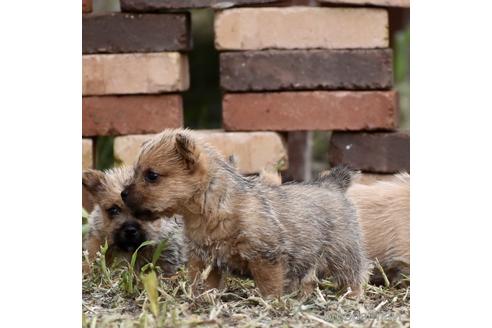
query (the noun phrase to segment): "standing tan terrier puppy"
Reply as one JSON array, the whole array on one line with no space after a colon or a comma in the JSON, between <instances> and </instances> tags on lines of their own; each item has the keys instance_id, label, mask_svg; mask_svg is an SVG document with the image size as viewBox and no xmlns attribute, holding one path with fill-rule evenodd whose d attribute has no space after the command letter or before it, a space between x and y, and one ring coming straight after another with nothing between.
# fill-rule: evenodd
<instances>
[{"instance_id":1,"label":"standing tan terrier puppy","mask_svg":"<svg viewBox=\"0 0 492 328\"><path fill-rule=\"evenodd\" d=\"M143 145L137 161L132 181L122 193L122 198L140 219L154 220L164 215L181 214L184 220L185 235L190 241L188 264L190 279L195 282L203 270L211 264L211 270L205 281L205 288L221 288L224 272L251 275L263 296L277 296L299 288L307 294L314 288L318 277L331 276L341 289L350 287L352 298L360 295L366 276L366 260L361 242L355 209L343 194L350 183L351 172L344 169L335 170L321 181L327 188L321 188L308 184L289 184L278 186L269 186L256 179L243 177L211 147L188 130L165 130Z\"/></svg>"},{"instance_id":2,"label":"standing tan terrier puppy","mask_svg":"<svg viewBox=\"0 0 492 328\"><path fill-rule=\"evenodd\" d=\"M95 203L95 207L89 218L89 231L84 243L84 247L88 252L89 261L93 261L102 244L108 242L107 260L111 261L115 256L121 256L129 260L134 252L144 241L151 240L158 242L166 240L167 244L157 263L166 275L173 275L184 260L182 228L174 219L161 219L151 222L138 220L132 215L121 199L120 195L125 183L127 183L133 173L133 169L126 168L117 168L104 172L93 170L84 171L82 181L84 186L89 192ZM139 250L137 265L139 267L151 261L155 247L149 245ZM86 263L83 270L87 272L89 268Z\"/></svg>"}]
</instances>

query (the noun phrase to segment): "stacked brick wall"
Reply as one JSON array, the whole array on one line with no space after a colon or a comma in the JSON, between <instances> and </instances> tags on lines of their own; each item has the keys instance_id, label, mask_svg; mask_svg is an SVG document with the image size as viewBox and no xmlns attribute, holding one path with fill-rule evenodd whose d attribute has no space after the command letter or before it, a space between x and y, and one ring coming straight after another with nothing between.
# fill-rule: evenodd
<instances>
[{"instance_id":1,"label":"stacked brick wall","mask_svg":"<svg viewBox=\"0 0 492 328\"><path fill-rule=\"evenodd\" d=\"M187 52L192 50L190 13L185 9L211 6L213 1L121 1L122 13L90 13L92 7L88 1L83 1L83 70L82 111L83 169L95 167L95 148L99 136L114 136L114 157L116 165L132 164L143 141L166 128L176 128L183 127L184 123L182 92L188 90L190 81L188 67ZM235 154L239 170L245 174L256 174L266 167L286 168L288 161L285 140L278 132L227 132L216 130L197 131L205 140L215 146L225 157ZM87 194L83 192L83 203L87 210L91 208ZM266 3L270 1L235 1L242 4Z\"/></svg>"},{"instance_id":2,"label":"stacked brick wall","mask_svg":"<svg viewBox=\"0 0 492 328\"><path fill-rule=\"evenodd\" d=\"M319 1L339 6L233 8L217 12L215 20L215 44L220 53L220 74L223 93L223 127L229 131L285 131L297 146L289 146L290 164L296 161L300 165L309 161L310 152L303 151L302 147L309 147L309 138L305 136L303 145L299 136L302 131L328 130L334 131L330 146L329 160L331 165L345 164L368 173L392 173L409 169L409 133L397 132L399 120L398 93L393 90L393 61L392 50L389 46L389 19L387 10L382 7L365 7L348 1ZM387 6L383 1L376 1L368 5ZM306 156L303 160L293 159L294 152L299 156ZM350 7L344 7L342 2L349 3ZM349 151L353 144L357 151ZM296 172L307 172L302 167Z\"/></svg>"},{"instance_id":3,"label":"stacked brick wall","mask_svg":"<svg viewBox=\"0 0 492 328\"><path fill-rule=\"evenodd\" d=\"M184 127L182 93L189 88L190 80L187 55L192 49L190 8L213 8L215 12L215 47L220 53L220 83L223 91L222 104L223 130L208 130L198 131L202 138L216 147L225 156L236 155L241 173L254 174L269 166L285 170L290 164L295 179L308 178L311 153L310 131L333 131L328 156L330 165L345 164L370 174L366 181L377 179L383 174L409 170L409 132L398 130L399 114L397 93L393 88L393 54L389 45L388 6L408 6L407 0L312 0L300 1L250 0L120 0L122 13L92 13L92 1L83 0L83 91L82 106L83 168L94 168L96 142L100 136L114 136L114 155L117 164L132 164L143 140L166 128Z\"/></svg>"}]
</instances>

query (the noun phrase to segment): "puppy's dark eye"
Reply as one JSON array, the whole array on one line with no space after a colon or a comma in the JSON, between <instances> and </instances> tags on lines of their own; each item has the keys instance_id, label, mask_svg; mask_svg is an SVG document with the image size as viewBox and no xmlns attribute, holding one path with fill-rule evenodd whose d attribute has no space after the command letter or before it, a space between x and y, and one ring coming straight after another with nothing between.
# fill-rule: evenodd
<instances>
[{"instance_id":1,"label":"puppy's dark eye","mask_svg":"<svg viewBox=\"0 0 492 328\"><path fill-rule=\"evenodd\" d=\"M159 174L151 170L146 171L146 172L144 177L146 181L152 183L156 182L159 176Z\"/></svg>"},{"instance_id":2,"label":"puppy's dark eye","mask_svg":"<svg viewBox=\"0 0 492 328\"><path fill-rule=\"evenodd\" d=\"M107 212L109 216L113 217L117 215L121 212L121 208L116 205L113 205L113 206L107 209Z\"/></svg>"}]
</instances>

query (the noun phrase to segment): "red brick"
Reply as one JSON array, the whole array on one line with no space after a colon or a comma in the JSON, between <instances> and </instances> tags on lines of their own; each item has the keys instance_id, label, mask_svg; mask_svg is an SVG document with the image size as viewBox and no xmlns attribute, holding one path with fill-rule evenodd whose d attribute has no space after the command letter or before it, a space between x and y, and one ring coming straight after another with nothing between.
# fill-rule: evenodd
<instances>
[{"instance_id":1,"label":"red brick","mask_svg":"<svg viewBox=\"0 0 492 328\"><path fill-rule=\"evenodd\" d=\"M82 12L84 13L88 13L92 12L93 7L92 4L92 0L82 0Z\"/></svg>"},{"instance_id":2,"label":"red brick","mask_svg":"<svg viewBox=\"0 0 492 328\"><path fill-rule=\"evenodd\" d=\"M225 130L242 130L246 131L257 130L287 131L310 130L360 130L393 129L398 126L398 115L397 94L393 91L362 91L358 92L342 91L314 91L308 92L249 93L235 94L225 94L223 101L223 124Z\"/></svg>"},{"instance_id":3,"label":"red brick","mask_svg":"<svg viewBox=\"0 0 492 328\"><path fill-rule=\"evenodd\" d=\"M330 140L329 157L329 161L331 165L335 165L344 164L352 168L366 172L379 173L396 173L400 171L410 172L410 136L408 132L376 132L370 133L362 132L358 133L340 132L334 132Z\"/></svg>"},{"instance_id":4,"label":"red brick","mask_svg":"<svg viewBox=\"0 0 492 328\"><path fill-rule=\"evenodd\" d=\"M175 128L182 127L183 121L182 100L180 95L140 95L136 96L118 96L96 97L83 97L83 136L123 135L130 134L141 134L156 133L166 128Z\"/></svg>"}]
</instances>

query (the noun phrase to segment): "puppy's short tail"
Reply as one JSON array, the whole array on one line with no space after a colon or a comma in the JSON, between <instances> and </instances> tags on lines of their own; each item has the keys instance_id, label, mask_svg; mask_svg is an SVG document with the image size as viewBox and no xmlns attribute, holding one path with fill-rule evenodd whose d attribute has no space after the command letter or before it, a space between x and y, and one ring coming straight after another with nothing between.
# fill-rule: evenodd
<instances>
[{"instance_id":1,"label":"puppy's short tail","mask_svg":"<svg viewBox=\"0 0 492 328\"><path fill-rule=\"evenodd\" d=\"M335 167L328 171L325 171L321 173L318 179L318 183L322 186L335 186L343 192L347 190L355 178L359 176L360 172L351 169L344 165L340 165Z\"/></svg>"}]
</instances>

